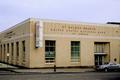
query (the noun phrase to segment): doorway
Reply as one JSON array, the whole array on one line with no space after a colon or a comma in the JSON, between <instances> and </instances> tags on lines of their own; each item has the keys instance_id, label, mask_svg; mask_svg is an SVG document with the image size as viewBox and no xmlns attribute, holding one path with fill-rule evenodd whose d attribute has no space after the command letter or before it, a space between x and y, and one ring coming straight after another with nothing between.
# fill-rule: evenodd
<instances>
[{"instance_id":1,"label":"doorway","mask_svg":"<svg viewBox=\"0 0 120 80\"><path fill-rule=\"evenodd\" d=\"M95 55L95 65L100 65L104 64L105 60L105 56L101 55Z\"/></svg>"}]
</instances>

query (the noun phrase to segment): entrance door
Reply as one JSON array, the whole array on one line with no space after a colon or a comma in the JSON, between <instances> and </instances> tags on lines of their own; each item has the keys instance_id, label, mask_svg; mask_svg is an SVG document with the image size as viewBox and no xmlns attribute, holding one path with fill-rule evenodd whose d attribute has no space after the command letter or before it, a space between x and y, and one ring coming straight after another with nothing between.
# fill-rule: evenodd
<instances>
[{"instance_id":1,"label":"entrance door","mask_svg":"<svg viewBox=\"0 0 120 80\"><path fill-rule=\"evenodd\" d=\"M104 64L104 56L102 55L95 55L95 65L100 65Z\"/></svg>"}]
</instances>

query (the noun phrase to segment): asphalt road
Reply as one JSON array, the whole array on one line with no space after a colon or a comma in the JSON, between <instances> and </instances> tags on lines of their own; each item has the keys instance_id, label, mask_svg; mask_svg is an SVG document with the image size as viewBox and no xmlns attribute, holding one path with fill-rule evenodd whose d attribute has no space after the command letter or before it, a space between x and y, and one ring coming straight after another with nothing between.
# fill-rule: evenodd
<instances>
[{"instance_id":1,"label":"asphalt road","mask_svg":"<svg viewBox=\"0 0 120 80\"><path fill-rule=\"evenodd\" d=\"M120 80L120 72L88 72L74 73L36 73L38 74L31 73L23 74L25 73L21 74L22 73L15 73L14 75L12 71L10 75L10 71L9 74L5 74L0 74L0 80ZM5 73L5 71L3 71L4 73ZM2 73L1 71L0 73ZM6 72L7 73L7 70Z\"/></svg>"}]
</instances>

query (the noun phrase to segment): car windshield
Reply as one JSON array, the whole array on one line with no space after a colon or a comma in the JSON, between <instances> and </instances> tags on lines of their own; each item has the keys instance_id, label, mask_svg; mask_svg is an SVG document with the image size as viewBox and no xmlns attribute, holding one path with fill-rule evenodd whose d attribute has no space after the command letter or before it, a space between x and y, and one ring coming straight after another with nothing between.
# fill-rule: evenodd
<instances>
[{"instance_id":1,"label":"car windshield","mask_svg":"<svg viewBox=\"0 0 120 80\"><path fill-rule=\"evenodd\" d=\"M117 65L114 63L109 63L109 65Z\"/></svg>"}]
</instances>

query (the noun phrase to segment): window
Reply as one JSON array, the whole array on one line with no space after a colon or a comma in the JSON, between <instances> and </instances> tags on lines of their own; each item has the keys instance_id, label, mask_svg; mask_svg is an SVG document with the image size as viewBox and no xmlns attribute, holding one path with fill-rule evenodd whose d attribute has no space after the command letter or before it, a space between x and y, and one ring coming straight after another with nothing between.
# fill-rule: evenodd
<instances>
[{"instance_id":1,"label":"window","mask_svg":"<svg viewBox=\"0 0 120 80\"><path fill-rule=\"evenodd\" d=\"M4 49L3 51L4 47L2 43L1 47L2 49L1 53L2 51L2 62L4 59Z\"/></svg>"},{"instance_id":2,"label":"window","mask_svg":"<svg viewBox=\"0 0 120 80\"><path fill-rule=\"evenodd\" d=\"M7 55L6 53L7 57L7 63L9 60L9 43L7 43L6 47L7 45Z\"/></svg>"},{"instance_id":3,"label":"window","mask_svg":"<svg viewBox=\"0 0 120 80\"><path fill-rule=\"evenodd\" d=\"M13 59L14 49L14 43L11 43L11 59L13 63Z\"/></svg>"},{"instance_id":4,"label":"window","mask_svg":"<svg viewBox=\"0 0 120 80\"><path fill-rule=\"evenodd\" d=\"M16 42L16 48L17 58L19 55L19 42Z\"/></svg>"},{"instance_id":5,"label":"window","mask_svg":"<svg viewBox=\"0 0 120 80\"><path fill-rule=\"evenodd\" d=\"M6 53L5 55L6 47L4 43L4 61L5 59Z\"/></svg>"},{"instance_id":6,"label":"window","mask_svg":"<svg viewBox=\"0 0 120 80\"><path fill-rule=\"evenodd\" d=\"M11 43L11 55L13 58L14 50L14 43Z\"/></svg>"},{"instance_id":7,"label":"window","mask_svg":"<svg viewBox=\"0 0 120 80\"><path fill-rule=\"evenodd\" d=\"M50 40L46 40L45 43L45 59L46 63L51 63L55 62L55 41Z\"/></svg>"},{"instance_id":8,"label":"window","mask_svg":"<svg viewBox=\"0 0 120 80\"><path fill-rule=\"evenodd\" d=\"M22 41L22 46L23 50L22 48L23 52L25 52L25 41Z\"/></svg>"},{"instance_id":9,"label":"window","mask_svg":"<svg viewBox=\"0 0 120 80\"><path fill-rule=\"evenodd\" d=\"M105 49L105 44L103 43L95 43L95 49L94 47L95 51L93 52L98 53L104 53L105 52L104 47Z\"/></svg>"},{"instance_id":10,"label":"window","mask_svg":"<svg viewBox=\"0 0 120 80\"><path fill-rule=\"evenodd\" d=\"M0 58L2 61L2 43L0 46Z\"/></svg>"},{"instance_id":11,"label":"window","mask_svg":"<svg viewBox=\"0 0 120 80\"><path fill-rule=\"evenodd\" d=\"M7 45L7 53L9 53L9 42Z\"/></svg>"},{"instance_id":12,"label":"window","mask_svg":"<svg viewBox=\"0 0 120 80\"><path fill-rule=\"evenodd\" d=\"M71 61L74 62L79 62L80 60L80 42L78 41L71 41Z\"/></svg>"},{"instance_id":13,"label":"window","mask_svg":"<svg viewBox=\"0 0 120 80\"><path fill-rule=\"evenodd\" d=\"M22 49L23 55L22 53L23 62L25 62L25 53L26 49L25 45L25 41L22 41Z\"/></svg>"}]
</instances>

